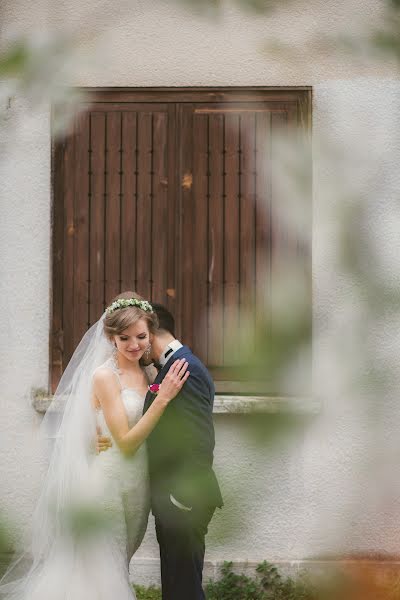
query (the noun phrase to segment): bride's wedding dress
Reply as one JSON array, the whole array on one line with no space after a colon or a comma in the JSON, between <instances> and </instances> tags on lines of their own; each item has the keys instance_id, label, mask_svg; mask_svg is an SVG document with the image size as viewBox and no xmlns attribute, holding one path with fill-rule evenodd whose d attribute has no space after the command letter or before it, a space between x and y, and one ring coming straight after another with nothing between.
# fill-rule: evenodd
<instances>
[{"instance_id":1,"label":"bride's wedding dress","mask_svg":"<svg viewBox=\"0 0 400 600\"><path fill-rule=\"evenodd\" d=\"M144 442L133 455L128 457L123 455L115 443L112 447L96 457L94 467L98 472L105 485L100 501L104 503L105 509L112 517L112 529L114 541L120 548L122 554L126 556L126 564L129 565L130 560L142 541L146 530L150 508L150 494L146 446ZM121 390L121 397L128 419L130 429L142 418L144 399L135 389L122 387L117 368L111 358L100 368L108 368L112 370L119 382ZM96 420L104 435L111 437L103 412L98 408Z\"/></svg>"},{"instance_id":2,"label":"bride's wedding dress","mask_svg":"<svg viewBox=\"0 0 400 600\"><path fill-rule=\"evenodd\" d=\"M34 561L33 566L26 568L22 565L22 577L17 579L13 570L11 582L3 581L0 587L0 599L9 600L137 600L129 580L129 562L142 540L146 530L150 506L150 497L146 445L142 444L132 456L124 456L115 443L106 451L91 457L84 468L85 462L78 449L75 456L75 470L82 473L75 479L81 482L84 491L79 497L78 511L83 509L83 536L79 530L80 523L78 514L78 528L72 536L69 529L64 533L46 522L46 511L38 507L39 518L33 519L37 524L44 523L43 529L53 532L50 537L45 532L35 550L35 538L32 543ZM144 397L135 390L121 386L121 397L128 419L129 427L133 427L142 416ZM62 451L56 465L57 473L61 470L62 458L66 456L69 464L72 459L72 445L68 448L68 436L67 441L61 445ZM103 435L111 436L102 409L97 409L95 423L101 427ZM59 480L54 476L59 495L64 487L74 489L74 482L63 475ZM111 369L120 382L118 371L112 357L99 366ZM44 498L51 497L51 490L55 489L51 476L50 484ZM56 523L63 523L63 516L57 511ZM90 532L91 520L94 516L94 531ZM68 493L68 497L73 499L74 495ZM89 523L89 530L84 529ZM68 427L70 435L72 428ZM57 505L62 506L62 500ZM67 509L74 508L73 504Z\"/></svg>"}]
</instances>

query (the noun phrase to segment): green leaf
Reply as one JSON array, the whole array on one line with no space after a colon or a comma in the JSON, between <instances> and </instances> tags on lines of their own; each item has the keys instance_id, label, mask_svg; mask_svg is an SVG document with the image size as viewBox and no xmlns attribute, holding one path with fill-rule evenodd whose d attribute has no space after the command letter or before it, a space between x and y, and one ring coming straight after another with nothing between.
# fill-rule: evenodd
<instances>
[{"instance_id":1,"label":"green leaf","mask_svg":"<svg viewBox=\"0 0 400 600\"><path fill-rule=\"evenodd\" d=\"M30 59L30 54L28 49L25 44L19 43L4 54L0 56L0 75L4 76L14 76L20 74L25 68Z\"/></svg>"}]
</instances>

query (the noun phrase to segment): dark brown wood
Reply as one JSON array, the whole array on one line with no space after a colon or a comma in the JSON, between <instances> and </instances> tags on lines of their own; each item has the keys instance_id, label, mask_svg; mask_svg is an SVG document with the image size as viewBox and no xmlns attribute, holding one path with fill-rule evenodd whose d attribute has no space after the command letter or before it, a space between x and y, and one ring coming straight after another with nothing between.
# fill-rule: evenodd
<instances>
[{"instance_id":1,"label":"dark brown wood","mask_svg":"<svg viewBox=\"0 0 400 600\"><path fill-rule=\"evenodd\" d=\"M65 367L74 349L73 323L74 301L74 261L75 239L75 216L74 212L75 200L75 168L76 164L75 149L75 138L71 136L66 145L64 155L64 217L63 222L64 226L63 279L63 324L64 340L63 367Z\"/></svg>"},{"instance_id":2,"label":"dark brown wood","mask_svg":"<svg viewBox=\"0 0 400 600\"><path fill-rule=\"evenodd\" d=\"M136 291L146 299L150 298L151 293L152 237L151 219L152 213L152 204L153 200L152 195L153 142L152 133L152 112L138 112L138 185L137 208L136 252L137 262L136 266L137 272L137 287Z\"/></svg>"},{"instance_id":3,"label":"dark brown wood","mask_svg":"<svg viewBox=\"0 0 400 600\"><path fill-rule=\"evenodd\" d=\"M168 175L167 166L168 162L167 153L167 125L168 127L167 114L164 112L155 112L153 115L153 165L152 186L153 192L152 215L152 253L151 257L152 261L151 268L152 277L150 298L162 303L166 305L167 297L167 268L168 264L167 255L168 233L167 226L168 218L167 220L168 207L167 203L168 183L167 177Z\"/></svg>"},{"instance_id":4,"label":"dark brown wood","mask_svg":"<svg viewBox=\"0 0 400 600\"><path fill-rule=\"evenodd\" d=\"M179 250L181 268L180 273L178 308L178 319L181 325L181 332L187 345L194 348L193 321L194 317L193 310L193 287L191 283L193 275L193 233L194 229L193 192L193 106L189 104L178 108L180 108L180 137L181 141L180 150L179 187L181 232L181 246Z\"/></svg>"},{"instance_id":5,"label":"dark brown wood","mask_svg":"<svg viewBox=\"0 0 400 600\"><path fill-rule=\"evenodd\" d=\"M90 255L90 281L89 306L90 324L93 324L101 315L104 309L105 300L104 295L104 264L105 260L104 237L105 185L105 166L106 114L94 112L91 116L91 192L90 215L90 243L89 247Z\"/></svg>"},{"instance_id":6,"label":"dark brown wood","mask_svg":"<svg viewBox=\"0 0 400 600\"><path fill-rule=\"evenodd\" d=\"M180 270L180 258L177 250L180 246L180 222L179 218L180 204L180 199L177 191L179 188L179 157L176 152L179 144L176 109L176 105L172 104L166 107L168 118L167 141L167 195L168 200L167 211L167 254L166 258L167 284L166 295L167 293L166 307L171 311L173 315L177 316L177 308L178 274ZM181 337L180 327L180 323L176 323L177 327L175 334Z\"/></svg>"},{"instance_id":7,"label":"dark brown wood","mask_svg":"<svg viewBox=\"0 0 400 600\"><path fill-rule=\"evenodd\" d=\"M105 238L104 242L105 246L105 298L106 304L109 304L120 291L120 283L121 279L120 268L121 240L121 226L120 222L121 214L121 147L121 139L122 135L121 130L121 114L115 113L107 113L107 127L106 136L107 142L106 165L105 215Z\"/></svg>"},{"instance_id":8,"label":"dark brown wood","mask_svg":"<svg viewBox=\"0 0 400 600\"><path fill-rule=\"evenodd\" d=\"M89 114L85 113L79 117L76 125L75 140L76 149L75 156L75 188L74 201L75 225L74 238L75 242L74 261L74 299L73 322L73 342L74 348L88 328L89 316L88 312L89 280L89 147L90 141Z\"/></svg>"},{"instance_id":9,"label":"dark brown wood","mask_svg":"<svg viewBox=\"0 0 400 600\"><path fill-rule=\"evenodd\" d=\"M225 118L225 132L224 199L224 360L225 364L231 364L239 358L236 353L238 346L239 320L239 260L240 250L239 227L240 216L239 212L240 204L239 200L240 194L239 159L239 116L235 114L228 114Z\"/></svg>"},{"instance_id":10,"label":"dark brown wood","mask_svg":"<svg viewBox=\"0 0 400 600\"><path fill-rule=\"evenodd\" d=\"M208 326L208 365L213 366L219 366L223 364L223 346L224 324L223 319L224 297L224 285L223 281L224 265L224 176L224 118L222 114L209 115L209 166L210 170L209 181L210 198L209 203L209 261L208 274L209 290L208 301L209 305Z\"/></svg>"},{"instance_id":11,"label":"dark brown wood","mask_svg":"<svg viewBox=\"0 0 400 600\"><path fill-rule=\"evenodd\" d=\"M122 114L122 159L121 204L121 291L135 290L136 286L136 242L137 180L137 172L138 168L137 161L137 113L131 112L126 112Z\"/></svg>"},{"instance_id":12,"label":"dark brown wood","mask_svg":"<svg viewBox=\"0 0 400 600\"><path fill-rule=\"evenodd\" d=\"M88 107L102 102L128 104L126 103L161 102L170 103L217 102L228 104L232 102L263 102L267 99L271 102L278 102L295 101L311 93L311 88L306 86L284 88L271 86L253 86L245 89L234 87L221 87L209 88L195 87L174 89L158 88L99 88L95 90L91 88L78 88L86 93L89 99Z\"/></svg>"},{"instance_id":13,"label":"dark brown wood","mask_svg":"<svg viewBox=\"0 0 400 600\"><path fill-rule=\"evenodd\" d=\"M192 265L193 307L193 320L194 338L196 346L196 351L200 359L207 364L208 360L207 352L208 296L208 267L209 263L208 254L208 182L209 178L208 173L209 166L208 161L208 116L195 114L193 121L193 137L194 141L193 150L193 220L194 224L193 231L193 261Z\"/></svg>"},{"instance_id":14,"label":"dark brown wood","mask_svg":"<svg viewBox=\"0 0 400 600\"><path fill-rule=\"evenodd\" d=\"M70 136L56 146L54 151L53 326L51 349L52 382L54 386L85 329L100 317L107 303L121 290L132 289L149 299L164 303L175 314L177 335L195 351L210 369L222 391L244 392L252 387L246 382L238 382L238 370L234 366L241 356L233 352L241 325L247 328L270 327L273 292L284 272L286 258L296 257L306 279L310 280L310 250L301 238L291 233L279 211L280 204L286 200L275 180L274 164L278 157L274 135L282 125L288 132L310 131L312 97L310 88L277 89L262 87L244 88L217 88L151 89L109 89L91 90L84 104L89 110L78 119Z\"/></svg>"},{"instance_id":15,"label":"dark brown wood","mask_svg":"<svg viewBox=\"0 0 400 600\"><path fill-rule=\"evenodd\" d=\"M52 333L50 346L51 358L51 391L54 392L63 371L63 291L64 279L63 274L64 230L64 177L65 161L64 152L68 139L55 143L53 155L53 186L54 186L52 218L53 224L53 260L52 265L53 275L52 298Z\"/></svg>"}]
</instances>

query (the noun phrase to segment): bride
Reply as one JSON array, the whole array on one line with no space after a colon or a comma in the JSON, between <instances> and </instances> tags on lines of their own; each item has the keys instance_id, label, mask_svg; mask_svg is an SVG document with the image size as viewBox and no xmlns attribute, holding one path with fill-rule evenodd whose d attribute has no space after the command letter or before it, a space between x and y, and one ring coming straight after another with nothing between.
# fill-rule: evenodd
<instances>
[{"instance_id":1,"label":"bride","mask_svg":"<svg viewBox=\"0 0 400 600\"><path fill-rule=\"evenodd\" d=\"M149 302L136 295L124 293L116 297L97 323L92 326L82 339L65 371L40 428L52 442L49 465L33 517L31 548L16 560L0 582L0 598L10 600L135 600L135 595L129 583L129 562L143 539L149 514L150 498L145 441L157 423L169 403L178 393L189 376L186 360L178 360L173 363L148 411L142 416L144 400L151 381L141 359L149 361L152 337L158 325L157 317ZM99 428L114 441L110 451L95 454L94 441Z\"/></svg>"}]
</instances>

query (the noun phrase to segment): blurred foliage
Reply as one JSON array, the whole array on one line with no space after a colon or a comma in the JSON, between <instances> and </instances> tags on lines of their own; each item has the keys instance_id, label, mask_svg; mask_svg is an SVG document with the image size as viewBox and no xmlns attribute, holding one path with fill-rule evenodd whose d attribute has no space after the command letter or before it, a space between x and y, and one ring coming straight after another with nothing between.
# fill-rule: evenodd
<instances>
[{"instance_id":1,"label":"blurred foliage","mask_svg":"<svg viewBox=\"0 0 400 600\"><path fill-rule=\"evenodd\" d=\"M4 520L0 520L0 579L6 570L11 559L12 553L12 547L10 539L10 529Z\"/></svg>"},{"instance_id":2,"label":"blurred foliage","mask_svg":"<svg viewBox=\"0 0 400 600\"><path fill-rule=\"evenodd\" d=\"M19 41L17 43L2 55L0 63L0 75L4 77L13 77L17 76L25 70L30 59L30 52L26 44Z\"/></svg>"},{"instance_id":3,"label":"blurred foliage","mask_svg":"<svg viewBox=\"0 0 400 600\"><path fill-rule=\"evenodd\" d=\"M376 54L377 50L389 58L394 58L400 62L400 0L385 0L386 10L383 27L371 32L367 39L358 39L357 36L350 34L340 36L337 42L339 46L345 48L351 53L355 55L359 54L372 53Z\"/></svg>"},{"instance_id":4,"label":"blurred foliage","mask_svg":"<svg viewBox=\"0 0 400 600\"><path fill-rule=\"evenodd\" d=\"M233 571L231 562L225 562L220 570L220 578L215 581L209 581L205 586L206 600L317 600L315 589L305 575L301 574L295 578L282 576L275 566L265 561L257 566L254 576L249 576L242 574L238 574ZM161 592L159 588L152 587L148 588L140 586L134 586L138 600L161 600Z\"/></svg>"},{"instance_id":5,"label":"blurred foliage","mask_svg":"<svg viewBox=\"0 0 400 600\"><path fill-rule=\"evenodd\" d=\"M73 538L79 542L84 542L89 541L94 537L107 531L113 528L114 520L114 516L111 510L107 510L101 506L97 509L95 503L80 503L76 505L72 504L65 509L62 517L62 521L67 531L71 534Z\"/></svg>"},{"instance_id":6,"label":"blurred foliage","mask_svg":"<svg viewBox=\"0 0 400 600\"><path fill-rule=\"evenodd\" d=\"M311 584L301 576L295 579L281 575L275 566L265 561L257 566L255 575L252 577L241 574L234 573L232 569L232 563L226 561L221 569L221 578L214 582L209 582L206 586L206 596L208 600L314 600L316 597Z\"/></svg>"},{"instance_id":7,"label":"blurred foliage","mask_svg":"<svg viewBox=\"0 0 400 600\"><path fill-rule=\"evenodd\" d=\"M393 56L400 62L400 0L386 0L387 6L385 25L384 30L378 30L372 34L372 42L375 47L388 55Z\"/></svg>"},{"instance_id":8,"label":"blurred foliage","mask_svg":"<svg viewBox=\"0 0 400 600\"><path fill-rule=\"evenodd\" d=\"M311 412L308 414L301 414L295 410L285 412L283 409L279 408L275 413L256 411L257 410L241 416L240 429L244 436L260 445L264 451L266 444L271 449L275 447L278 449L285 443L290 442L292 445L299 438L312 423L316 416ZM235 502L235 497L232 501Z\"/></svg>"},{"instance_id":9,"label":"blurred foliage","mask_svg":"<svg viewBox=\"0 0 400 600\"><path fill-rule=\"evenodd\" d=\"M73 39L70 40L67 36L63 37L59 35L56 37L45 37L38 39L34 37L29 37L17 38L0 56L0 77L16 78L25 85L32 84L36 85L44 80L49 84L53 83L61 66L73 50Z\"/></svg>"},{"instance_id":10,"label":"blurred foliage","mask_svg":"<svg viewBox=\"0 0 400 600\"><path fill-rule=\"evenodd\" d=\"M211 14L218 14L226 4L226 0L175 0L198 11ZM273 10L281 6L280 0L234 0L237 6L243 9L258 13L262 13ZM287 3L292 0L286 0Z\"/></svg>"},{"instance_id":11,"label":"blurred foliage","mask_svg":"<svg viewBox=\"0 0 400 600\"><path fill-rule=\"evenodd\" d=\"M138 600L161 600L161 592L160 588L157 588L153 586L147 587L136 585L134 587L136 594Z\"/></svg>"},{"instance_id":12,"label":"blurred foliage","mask_svg":"<svg viewBox=\"0 0 400 600\"><path fill-rule=\"evenodd\" d=\"M363 563L351 562L347 565L343 562L340 567L333 567L313 575L305 571L301 571L294 577L284 575L273 565L265 561L258 565L254 575L247 575L234 573L231 562L225 562L221 568L219 579L205 583L206 600L400 600L400 585L398 572L394 571L389 575L384 575L379 566ZM153 587L134 586L137 596L137 600L161 600L161 589Z\"/></svg>"}]
</instances>

